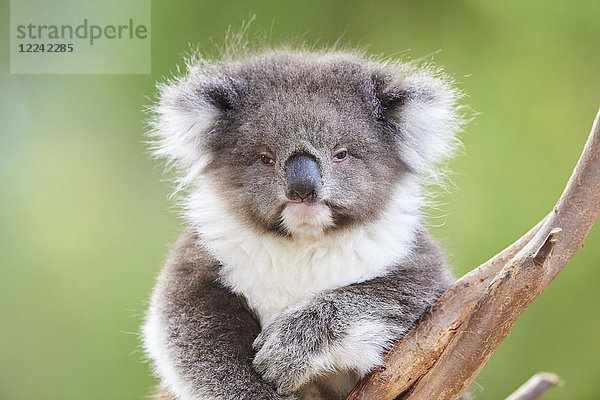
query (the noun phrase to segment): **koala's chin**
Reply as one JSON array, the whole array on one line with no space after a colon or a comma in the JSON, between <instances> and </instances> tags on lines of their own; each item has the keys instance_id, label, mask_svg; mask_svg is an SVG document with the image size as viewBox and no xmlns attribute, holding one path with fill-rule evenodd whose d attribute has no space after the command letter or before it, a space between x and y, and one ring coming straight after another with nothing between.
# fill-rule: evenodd
<instances>
[{"instance_id":1,"label":"koala's chin","mask_svg":"<svg viewBox=\"0 0 600 400\"><path fill-rule=\"evenodd\" d=\"M287 204L283 210L281 216L282 225L286 232L295 238L317 238L323 236L327 229L334 226L334 222L331 210L324 202L315 203L297 202L293 202Z\"/></svg>"}]
</instances>

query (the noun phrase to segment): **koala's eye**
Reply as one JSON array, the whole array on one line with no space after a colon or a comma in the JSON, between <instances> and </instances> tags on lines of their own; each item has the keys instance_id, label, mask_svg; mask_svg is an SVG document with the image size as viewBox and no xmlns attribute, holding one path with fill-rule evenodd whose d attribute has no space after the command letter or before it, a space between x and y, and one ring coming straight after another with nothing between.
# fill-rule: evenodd
<instances>
[{"instance_id":1,"label":"koala's eye","mask_svg":"<svg viewBox=\"0 0 600 400\"><path fill-rule=\"evenodd\" d=\"M275 158L270 154L265 152L260 154L260 159L263 164L270 166L274 166L275 164Z\"/></svg>"},{"instance_id":2,"label":"koala's eye","mask_svg":"<svg viewBox=\"0 0 600 400\"><path fill-rule=\"evenodd\" d=\"M342 162L346 160L348 156L348 152L347 149L343 148L342 148L338 150L333 154L333 161L336 162Z\"/></svg>"}]
</instances>

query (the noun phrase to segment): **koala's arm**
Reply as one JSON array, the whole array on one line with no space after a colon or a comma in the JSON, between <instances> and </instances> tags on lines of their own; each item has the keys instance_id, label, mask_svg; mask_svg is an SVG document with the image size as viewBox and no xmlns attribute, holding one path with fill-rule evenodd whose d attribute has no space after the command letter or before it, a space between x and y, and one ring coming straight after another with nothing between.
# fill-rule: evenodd
<instances>
[{"instance_id":1,"label":"koala's arm","mask_svg":"<svg viewBox=\"0 0 600 400\"><path fill-rule=\"evenodd\" d=\"M155 287L147 320L144 329L145 346L164 385L180 400L220 399L275 400L294 398L278 395L274 388L264 381L252 366L253 352L252 343L260 331L260 325L247 309L241 300L217 282L218 263L197 245L194 236L187 231L175 245Z\"/></svg>"},{"instance_id":2,"label":"koala's arm","mask_svg":"<svg viewBox=\"0 0 600 400\"><path fill-rule=\"evenodd\" d=\"M402 336L451 283L452 279L446 268L444 259L438 247L427 234L421 233L414 253L407 262L385 276L317 294L308 300L287 310L262 331L255 341L256 354L254 365L264 378L275 385L280 393L291 393L322 376L335 371L355 371L360 377L382 363L384 354L394 340Z\"/></svg>"}]
</instances>

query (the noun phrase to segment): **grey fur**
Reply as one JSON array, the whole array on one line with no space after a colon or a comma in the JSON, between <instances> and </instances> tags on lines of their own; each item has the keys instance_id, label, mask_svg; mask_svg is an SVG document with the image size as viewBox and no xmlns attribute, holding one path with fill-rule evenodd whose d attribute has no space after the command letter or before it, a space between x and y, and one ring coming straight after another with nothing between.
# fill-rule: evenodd
<instances>
[{"instance_id":1,"label":"grey fur","mask_svg":"<svg viewBox=\"0 0 600 400\"><path fill-rule=\"evenodd\" d=\"M184 200L190 227L175 245L157 283L145 332L146 344L165 385L181 398L236 399L343 398L353 383L375 365L361 366L346 356L359 344L378 360L394 338L401 337L452 281L442 254L422 226L407 227L411 239L401 244L409 255L388 266L378 276L318 292L288 307L262 329L256 310L248 305L248 298L224 279L224 269L228 263L214 247L215 241L203 225L202 218L210 218L211 208L203 208L204 201L191 200L195 195L216 196L224 211L222 222L263 238L302 247L308 241L325 241L341 232L354 232L379 222L398 201L393 195L408 180L435 174L435 164L450 155L460 123L455 102L459 94L452 86L449 79L435 69L411 64L377 62L354 52L326 51L315 52L280 49L223 61L196 60L189 64L187 75L162 86L154 122L157 154L170 160L179 172L181 185L190 195L190 200ZM294 154L306 154L318 161L323 191L321 203L331 211L332 221L312 230L307 238L283 222L282 212L287 205L285 161ZM347 160L333 164L332 155L341 147L348 150ZM275 157L275 166L266 166L259 155L267 153ZM418 216L421 202L405 213ZM251 272L259 266L246 265Z\"/></svg>"},{"instance_id":2,"label":"grey fur","mask_svg":"<svg viewBox=\"0 0 600 400\"><path fill-rule=\"evenodd\" d=\"M191 232L185 232L175 245L158 281L153 302L161 305L157 311L160 315L162 325L169 338L169 353L183 379L203 388L215 398L222 399L281 399L274 389L263 381L251 365L253 356L252 342L260 331L260 325L245 306L243 299L236 296L217 282L218 263L197 244L197 238Z\"/></svg>"}]
</instances>

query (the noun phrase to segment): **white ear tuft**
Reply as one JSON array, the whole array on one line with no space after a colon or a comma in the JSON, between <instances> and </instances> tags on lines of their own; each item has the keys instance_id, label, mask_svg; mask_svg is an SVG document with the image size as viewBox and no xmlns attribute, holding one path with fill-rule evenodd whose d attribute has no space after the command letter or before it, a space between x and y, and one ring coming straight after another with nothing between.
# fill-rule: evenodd
<instances>
[{"instance_id":1,"label":"white ear tuft","mask_svg":"<svg viewBox=\"0 0 600 400\"><path fill-rule=\"evenodd\" d=\"M398 89L403 95L402 103L395 108L392 117L398 126L401 137L401 149L405 160L409 166L419 173L430 172L435 164L446 160L452 156L459 143L456 135L460 131L463 120L460 114L460 108L457 104L457 100L461 97L461 93L456 89L444 77L437 77L435 73L427 69L423 69L408 75L399 85Z\"/></svg>"},{"instance_id":2,"label":"white ear tuft","mask_svg":"<svg viewBox=\"0 0 600 400\"><path fill-rule=\"evenodd\" d=\"M189 184L210 162L210 156L204 147L205 137L210 130L212 125L218 118L220 110L198 89L204 85L203 78L197 74L191 74L183 78L174 80L158 85L159 93L159 103L149 109L152 114L149 136L155 140L150 144L154 155L167 160L167 166L177 168L180 188Z\"/></svg>"}]
</instances>

